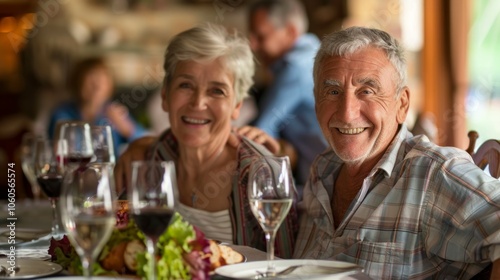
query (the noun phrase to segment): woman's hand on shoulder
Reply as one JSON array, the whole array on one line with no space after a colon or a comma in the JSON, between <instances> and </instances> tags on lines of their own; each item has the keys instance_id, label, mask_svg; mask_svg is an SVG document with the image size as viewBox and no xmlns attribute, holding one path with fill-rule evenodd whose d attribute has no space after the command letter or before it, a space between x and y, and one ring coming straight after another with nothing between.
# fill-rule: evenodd
<instances>
[{"instance_id":1,"label":"woman's hand on shoulder","mask_svg":"<svg viewBox=\"0 0 500 280\"><path fill-rule=\"evenodd\" d=\"M118 159L114 170L114 174L115 178L117 193L120 194L126 190L127 184L131 177L131 165L132 161L144 160L148 149L154 142L158 138L154 136L145 136L134 141L130 143L125 151L121 155Z\"/></svg>"},{"instance_id":2,"label":"woman's hand on shoulder","mask_svg":"<svg viewBox=\"0 0 500 280\"><path fill-rule=\"evenodd\" d=\"M238 134L244 136L253 141L266 147L271 153L276 154L280 152L280 145L278 141L259 128L252 126L243 126L235 129Z\"/></svg>"}]
</instances>

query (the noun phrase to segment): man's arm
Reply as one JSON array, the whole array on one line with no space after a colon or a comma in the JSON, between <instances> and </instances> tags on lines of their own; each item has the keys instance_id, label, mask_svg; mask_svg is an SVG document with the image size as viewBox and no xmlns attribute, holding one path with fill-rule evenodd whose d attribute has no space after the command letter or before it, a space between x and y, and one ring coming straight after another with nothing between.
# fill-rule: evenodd
<instances>
[{"instance_id":1,"label":"man's arm","mask_svg":"<svg viewBox=\"0 0 500 280\"><path fill-rule=\"evenodd\" d=\"M313 94L311 86L311 92L304 92L301 86L301 80L303 80L303 70L297 68L293 65L287 65L266 90L259 104L259 113L256 120L254 122L255 126L263 130L271 136L275 138L278 138L283 127L292 122L297 118L294 111L304 98L304 96L308 96Z\"/></svg>"}]
</instances>

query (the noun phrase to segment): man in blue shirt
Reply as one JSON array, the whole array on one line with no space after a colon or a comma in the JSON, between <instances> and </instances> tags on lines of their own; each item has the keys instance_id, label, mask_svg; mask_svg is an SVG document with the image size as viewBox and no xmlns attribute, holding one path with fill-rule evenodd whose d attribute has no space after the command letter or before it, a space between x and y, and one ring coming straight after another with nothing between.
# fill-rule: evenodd
<instances>
[{"instance_id":1,"label":"man in blue shirt","mask_svg":"<svg viewBox=\"0 0 500 280\"><path fill-rule=\"evenodd\" d=\"M279 139L283 146L291 145L298 156L295 174L298 185L303 185L308 177L309 169L314 158L324 150L327 145L317 121L314 108L313 83L312 71L315 55L320 43L316 36L306 32L308 27L308 20L303 6L295 0L268 0L254 2L249 11L250 29L250 42L253 50L260 61L271 70L273 77L272 82L266 89L258 103L259 113L253 124L275 138Z\"/></svg>"}]
</instances>

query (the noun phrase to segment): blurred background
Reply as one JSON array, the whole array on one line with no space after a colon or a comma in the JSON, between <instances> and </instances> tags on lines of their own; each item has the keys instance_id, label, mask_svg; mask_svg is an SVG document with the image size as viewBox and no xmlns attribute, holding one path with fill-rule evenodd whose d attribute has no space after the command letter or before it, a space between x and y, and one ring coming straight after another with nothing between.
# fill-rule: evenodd
<instances>
[{"instance_id":1,"label":"blurred background","mask_svg":"<svg viewBox=\"0 0 500 280\"><path fill-rule=\"evenodd\" d=\"M0 0L0 144L0 160L2 164L14 161L21 136L26 130L44 134L50 112L58 104L69 97L67 86L68 75L75 62L83 57L101 55L112 68L116 85L115 100L127 106L134 117L154 134L168 126L168 119L159 106L159 91L163 75L162 66L164 50L172 36L201 22L215 22L247 32L247 5L250 0ZM438 144L466 148L468 144L467 132L472 129L479 131L478 144L490 138L500 139L500 51L500 0L303 0L310 20L310 31L321 37L330 32L353 25L361 25L382 29L399 38L407 50L411 95L411 111L407 122L410 129L416 124L422 126ZM265 71L256 71L256 88L266 83Z\"/></svg>"}]
</instances>

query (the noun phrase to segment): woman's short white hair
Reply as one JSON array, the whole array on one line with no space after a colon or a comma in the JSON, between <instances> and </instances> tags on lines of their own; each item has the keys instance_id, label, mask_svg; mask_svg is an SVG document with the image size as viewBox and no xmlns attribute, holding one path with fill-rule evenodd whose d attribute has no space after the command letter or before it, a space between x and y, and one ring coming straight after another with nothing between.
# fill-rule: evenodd
<instances>
[{"instance_id":1,"label":"woman's short white hair","mask_svg":"<svg viewBox=\"0 0 500 280\"><path fill-rule=\"evenodd\" d=\"M253 77L255 69L255 65L254 58L247 39L243 37L235 31L231 32L221 25L209 23L195 27L180 33L172 39L166 50L164 65L165 77L165 83L168 85L179 61L184 61L188 60L201 62L214 60L221 57L226 66L232 73L234 77L234 83L233 87L235 92L237 102L242 101L248 94L250 88L253 84Z\"/></svg>"},{"instance_id":2,"label":"woman's short white hair","mask_svg":"<svg viewBox=\"0 0 500 280\"><path fill-rule=\"evenodd\" d=\"M346 29L332 33L324 38L318 51L315 60L313 73L315 84L317 84L317 78L319 77L320 65L326 57L335 56L339 56L344 57L354 53L364 48L372 46L384 51L388 59L397 71L396 84L397 84L396 93L398 97L403 88L407 83L407 77L406 62L404 54L404 50L397 40L386 32L377 29L362 27L351 27Z\"/></svg>"}]
</instances>

